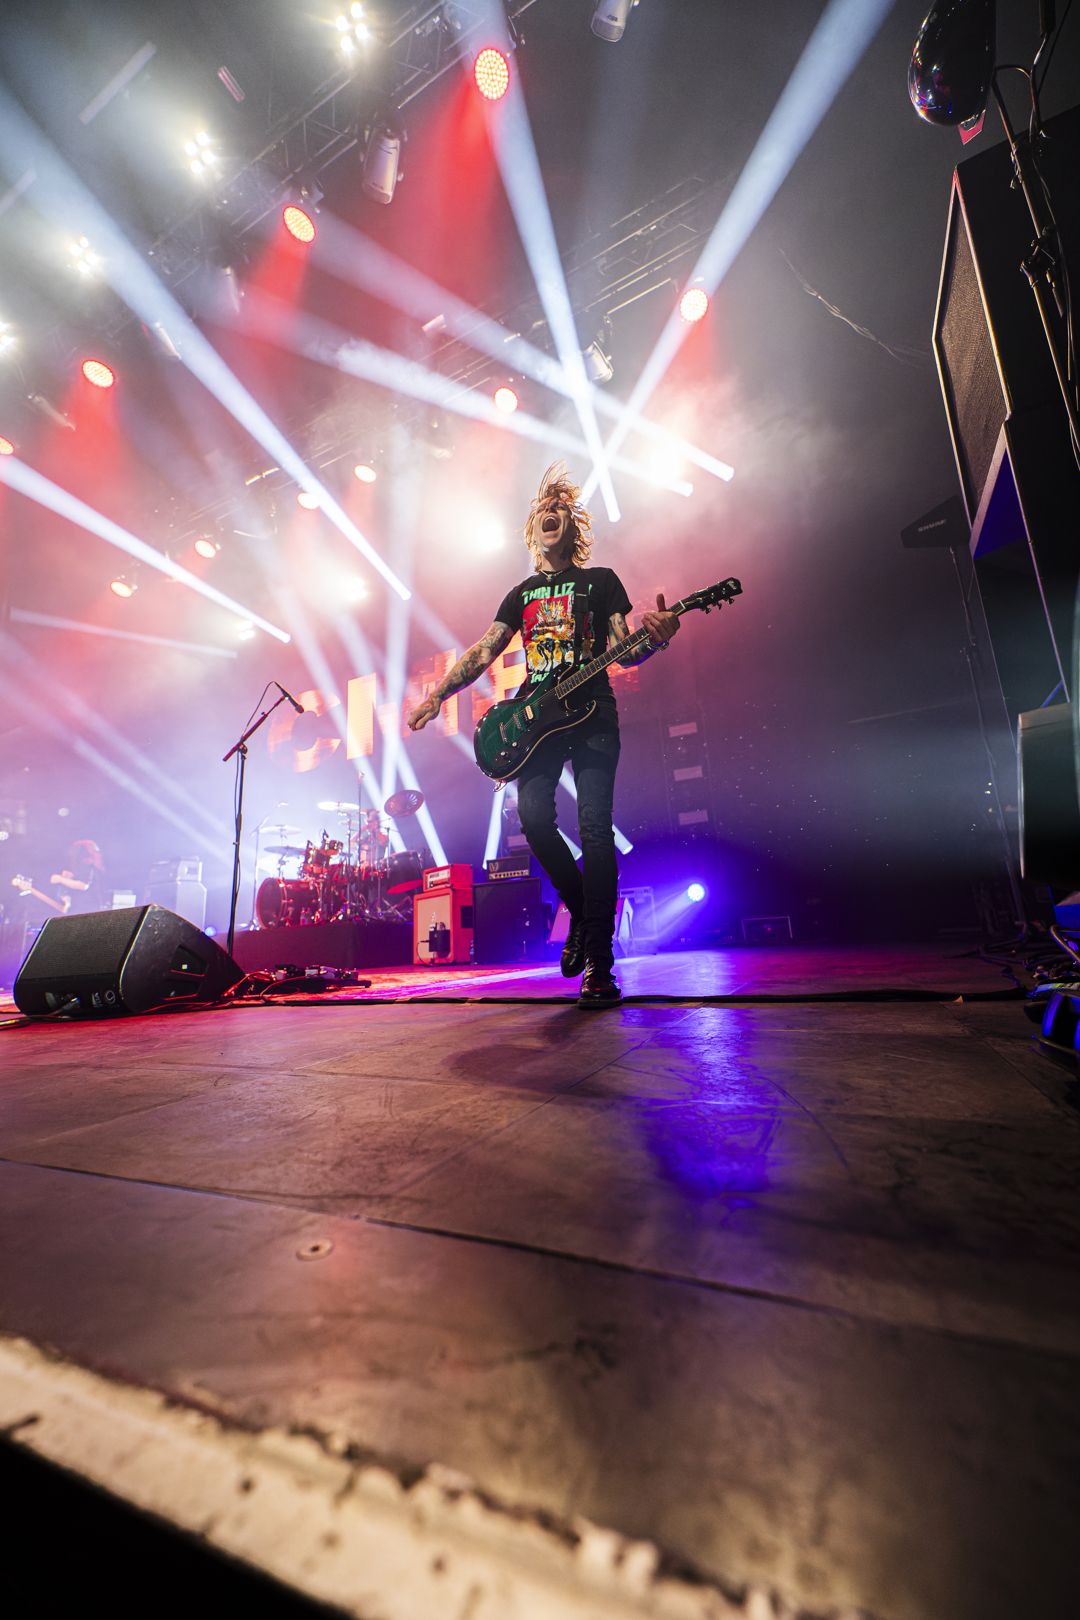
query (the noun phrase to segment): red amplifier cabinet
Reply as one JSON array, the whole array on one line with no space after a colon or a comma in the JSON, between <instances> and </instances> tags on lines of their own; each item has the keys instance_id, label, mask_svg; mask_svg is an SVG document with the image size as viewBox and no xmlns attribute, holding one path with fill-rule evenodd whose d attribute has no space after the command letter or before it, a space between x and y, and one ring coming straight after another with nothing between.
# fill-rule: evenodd
<instances>
[{"instance_id":1,"label":"red amplifier cabinet","mask_svg":"<svg viewBox=\"0 0 1080 1620\"><path fill-rule=\"evenodd\" d=\"M469 874L469 885L465 888L446 886L413 895L413 960L415 965L461 964L471 961L473 941L473 910L470 866L435 869L444 872L463 871Z\"/></svg>"},{"instance_id":2,"label":"red amplifier cabinet","mask_svg":"<svg viewBox=\"0 0 1080 1620\"><path fill-rule=\"evenodd\" d=\"M471 891L473 884L473 874L471 865L464 863L452 863L444 866L425 869L423 873L423 891L428 892L443 889Z\"/></svg>"}]
</instances>

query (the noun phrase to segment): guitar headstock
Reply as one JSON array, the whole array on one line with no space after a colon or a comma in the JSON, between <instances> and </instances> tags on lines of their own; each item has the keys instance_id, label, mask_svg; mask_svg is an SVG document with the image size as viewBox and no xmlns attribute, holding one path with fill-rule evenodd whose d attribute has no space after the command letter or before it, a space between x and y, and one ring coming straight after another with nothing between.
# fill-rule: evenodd
<instances>
[{"instance_id":1,"label":"guitar headstock","mask_svg":"<svg viewBox=\"0 0 1080 1620\"><path fill-rule=\"evenodd\" d=\"M11 879L11 885L24 894L29 892L32 887L32 880L16 873Z\"/></svg>"},{"instance_id":2,"label":"guitar headstock","mask_svg":"<svg viewBox=\"0 0 1080 1620\"><path fill-rule=\"evenodd\" d=\"M714 607L720 607L742 593L742 587L739 579L729 578L711 586L691 593L684 598L681 605L686 609L701 609L707 613Z\"/></svg>"}]
</instances>

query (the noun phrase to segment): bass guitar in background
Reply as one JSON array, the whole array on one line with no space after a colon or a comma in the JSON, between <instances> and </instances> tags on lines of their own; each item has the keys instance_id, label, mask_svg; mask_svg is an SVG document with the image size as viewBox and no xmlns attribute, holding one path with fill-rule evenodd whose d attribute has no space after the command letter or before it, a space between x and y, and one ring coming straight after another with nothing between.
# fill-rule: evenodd
<instances>
[{"instance_id":1,"label":"bass guitar in background","mask_svg":"<svg viewBox=\"0 0 1080 1620\"><path fill-rule=\"evenodd\" d=\"M31 879L17 874L11 878L12 885L26 898L33 897L58 915L66 915L70 909L72 901L70 893L65 893L60 899L56 899L35 887ZM50 881L57 883L62 881L61 875L53 875Z\"/></svg>"}]
</instances>

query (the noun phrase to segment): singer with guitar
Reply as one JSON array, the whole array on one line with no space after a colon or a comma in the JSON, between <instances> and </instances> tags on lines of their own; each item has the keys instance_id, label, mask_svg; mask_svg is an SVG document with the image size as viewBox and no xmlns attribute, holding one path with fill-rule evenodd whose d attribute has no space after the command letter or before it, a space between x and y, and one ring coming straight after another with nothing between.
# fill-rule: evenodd
<instances>
[{"instance_id":1,"label":"singer with guitar","mask_svg":"<svg viewBox=\"0 0 1080 1620\"><path fill-rule=\"evenodd\" d=\"M587 1008L616 1004L622 996L613 972L613 939L618 879L612 817L613 793L620 746L616 701L605 669L580 689L592 712L572 727L543 737L518 771L518 808L525 837L570 913L570 928L560 963L567 978L584 972L578 1001ZM437 716L445 698L471 684L520 630L525 651L527 680L518 697L584 665L590 658L630 637L626 616L632 604L614 570L588 566L592 548L591 518L564 466L556 462L544 474L523 529L534 566L534 573L507 593L490 627L407 718L415 732ZM555 794L562 769L569 759L576 785L582 862L580 871L556 823ZM668 644L680 623L658 595L656 609L641 616L646 641L617 662L637 665Z\"/></svg>"}]
</instances>

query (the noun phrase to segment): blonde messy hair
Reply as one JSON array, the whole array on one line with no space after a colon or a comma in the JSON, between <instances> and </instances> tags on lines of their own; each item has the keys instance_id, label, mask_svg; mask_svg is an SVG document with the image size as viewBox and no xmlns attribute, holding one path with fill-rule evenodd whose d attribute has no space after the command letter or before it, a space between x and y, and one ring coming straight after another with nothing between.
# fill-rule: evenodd
<instances>
[{"instance_id":1,"label":"blonde messy hair","mask_svg":"<svg viewBox=\"0 0 1080 1620\"><path fill-rule=\"evenodd\" d=\"M554 496L568 508L574 533L571 561L574 566L584 567L591 554L593 539L591 514L580 502L581 489L570 478L565 463L558 461L551 464L542 475L536 496L531 503L524 527L524 537L535 567L539 567L542 552L533 538L533 522L541 503Z\"/></svg>"}]
</instances>

